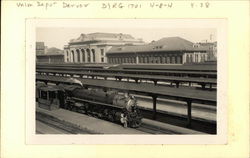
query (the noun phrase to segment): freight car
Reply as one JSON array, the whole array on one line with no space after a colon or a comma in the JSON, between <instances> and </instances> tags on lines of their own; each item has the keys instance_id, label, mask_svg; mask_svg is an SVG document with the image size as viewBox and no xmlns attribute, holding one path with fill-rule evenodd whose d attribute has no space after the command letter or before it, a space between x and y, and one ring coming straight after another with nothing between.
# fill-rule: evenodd
<instances>
[{"instance_id":1,"label":"freight car","mask_svg":"<svg viewBox=\"0 0 250 158\"><path fill-rule=\"evenodd\" d=\"M142 117L138 108L136 99L132 96L127 94L120 94L115 91L108 91L106 92L101 89L90 89L84 88L79 85L72 85L60 84L57 86L48 86L48 88L41 87L37 87L38 104L47 104L51 103L52 104L58 103L60 108L62 108L77 112L82 113L113 122L126 124L129 127L135 128L140 126ZM49 93L42 92L45 90L50 90ZM49 102L43 101L45 99L50 100ZM44 95L48 94L48 96L44 96ZM44 94L42 96L39 94ZM54 91L51 90L54 89Z\"/></svg>"}]
</instances>

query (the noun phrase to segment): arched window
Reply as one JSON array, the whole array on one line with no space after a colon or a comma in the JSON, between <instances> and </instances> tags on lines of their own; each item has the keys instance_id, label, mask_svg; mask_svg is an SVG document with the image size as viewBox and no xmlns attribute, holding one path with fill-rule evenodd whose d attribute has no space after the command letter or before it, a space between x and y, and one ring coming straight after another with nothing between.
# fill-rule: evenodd
<instances>
[{"instance_id":1,"label":"arched window","mask_svg":"<svg viewBox=\"0 0 250 158\"><path fill-rule=\"evenodd\" d=\"M69 51L66 51L66 62L69 62Z\"/></svg>"},{"instance_id":2,"label":"arched window","mask_svg":"<svg viewBox=\"0 0 250 158\"><path fill-rule=\"evenodd\" d=\"M188 63L191 63L191 55L189 53L188 58Z\"/></svg>"},{"instance_id":3,"label":"arched window","mask_svg":"<svg viewBox=\"0 0 250 158\"><path fill-rule=\"evenodd\" d=\"M203 54L203 62L205 62L205 54Z\"/></svg>"},{"instance_id":4,"label":"arched window","mask_svg":"<svg viewBox=\"0 0 250 158\"><path fill-rule=\"evenodd\" d=\"M151 57L147 56L146 61L146 63L150 63L150 58Z\"/></svg>"},{"instance_id":5,"label":"arched window","mask_svg":"<svg viewBox=\"0 0 250 158\"><path fill-rule=\"evenodd\" d=\"M91 62L91 57L90 50L89 49L85 50L87 51L87 62Z\"/></svg>"},{"instance_id":6,"label":"arched window","mask_svg":"<svg viewBox=\"0 0 250 158\"><path fill-rule=\"evenodd\" d=\"M135 63L135 58L133 56L131 59L131 63Z\"/></svg>"},{"instance_id":7,"label":"arched window","mask_svg":"<svg viewBox=\"0 0 250 158\"><path fill-rule=\"evenodd\" d=\"M193 61L193 56L194 55L190 54L190 63L194 62Z\"/></svg>"},{"instance_id":8,"label":"arched window","mask_svg":"<svg viewBox=\"0 0 250 158\"><path fill-rule=\"evenodd\" d=\"M92 49L91 48L93 61L95 64L96 59L95 55L95 51L96 50Z\"/></svg>"},{"instance_id":9,"label":"arched window","mask_svg":"<svg viewBox=\"0 0 250 158\"><path fill-rule=\"evenodd\" d=\"M72 62L74 62L74 51L72 50L71 52Z\"/></svg>"},{"instance_id":10,"label":"arched window","mask_svg":"<svg viewBox=\"0 0 250 158\"><path fill-rule=\"evenodd\" d=\"M150 63L154 63L155 62L155 58L156 57L152 56L151 57Z\"/></svg>"},{"instance_id":11,"label":"arched window","mask_svg":"<svg viewBox=\"0 0 250 158\"><path fill-rule=\"evenodd\" d=\"M77 54L76 52L77 55L77 61L75 62L80 62L80 53L79 49L76 49Z\"/></svg>"},{"instance_id":12,"label":"arched window","mask_svg":"<svg viewBox=\"0 0 250 158\"><path fill-rule=\"evenodd\" d=\"M162 56L162 63L165 64L166 62L166 56Z\"/></svg>"},{"instance_id":13,"label":"arched window","mask_svg":"<svg viewBox=\"0 0 250 158\"><path fill-rule=\"evenodd\" d=\"M173 55L170 59L170 63L173 64L175 59L175 57Z\"/></svg>"},{"instance_id":14,"label":"arched window","mask_svg":"<svg viewBox=\"0 0 250 158\"><path fill-rule=\"evenodd\" d=\"M81 49L82 57L82 61L85 62L85 50L83 49Z\"/></svg>"},{"instance_id":15,"label":"arched window","mask_svg":"<svg viewBox=\"0 0 250 158\"><path fill-rule=\"evenodd\" d=\"M141 55L139 58L139 63L143 63L143 57Z\"/></svg>"},{"instance_id":16,"label":"arched window","mask_svg":"<svg viewBox=\"0 0 250 158\"><path fill-rule=\"evenodd\" d=\"M151 56L149 58L149 63L153 63L154 58L153 60L153 58L155 57Z\"/></svg>"},{"instance_id":17,"label":"arched window","mask_svg":"<svg viewBox=\"0 0 250 158\"><path fill-rule=\"evenodd\" d=\"M157 63L162 63L162 59L161 61L162 56L158 56L157 59Z\"/></svg>"},{"instance_id":18,"label":"arched window","mask_svg":"<svg viewBox=\"0 0 250 158\"><path fill-rule=\"evenodd\" d=\"M166 58L166 63L169 64L170 62L170 57L168 55Z\"/></svg>"}]
</instances>

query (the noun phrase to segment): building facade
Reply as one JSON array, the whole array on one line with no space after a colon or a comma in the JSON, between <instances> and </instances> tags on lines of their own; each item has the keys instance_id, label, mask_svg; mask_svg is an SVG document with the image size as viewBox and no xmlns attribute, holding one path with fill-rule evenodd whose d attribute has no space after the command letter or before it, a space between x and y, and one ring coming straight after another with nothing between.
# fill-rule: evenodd
<instances>
[{"instance_id":1,"label":"building facade","mask_svg":"<svg viewBox=\"0 0 250 158\"><path fill-rule=\"evenodd\" d=\"M217 61L217 42L205 42L203 43L198 43L200 46L205 47L206 47L207 51L208 58L206 59L209 61Z\"/></svg>"},{"instance_id":2,"label":"building facade","mask_svg":"<svg viewBox=\"0 0 250 158\"><path fill-rule=\"evenodd\" d=\"M40 54L36 56L36 62L39 63L63 63L64 61L64 54Z\"/></svg>"},{"instance_id":3,"label":"building facade","mask_svg":"<svg viewBox=\"0 0 250 158\"><path fill-rule=\"evenodd\" d=\"M164 38L154 42L152 42L146 45L135 46L131 46L113 47L107 52L108 63L113 64L121 64L125 63L134 64L175 64L196 63L203 62L207 60L207 51L204 47L195 44L182 38L178 37L170 37L168 38Z\"/></svg>"},{"instance_id":4,"label":"building facade","mask_svg":"<svg viewBox=\"0 0 250 158\"><path fill-rule=\"evenodd\" d=\"M44 51L43 53L37 53L36 56L36 62L39 63L63 63L64 61L64 55L63 51L59 49L54 47L50 48L47 48L47 50L45 46L44 45L45 50Z\"/></svg>"},{"instance_id":5,"label":"building facade","mask_svg":"<svg viewBox=\"0 0 250 158\"><path fill-rule=\"evenodd\" d=\"M36 42L36 54L45 54L45 46L44 42Z\"/></svg>"},{"instance_id":6,"label":"building facade","mask_svg":"<svg viewBox=\"0 0 250 158\"><path fill-rule=\"evenodd\" d=\"M141 45L145 43L140 39L136 39L130 35L129 34L101 33L91 33L89 34L81 34L77 39L73 39L67 44L69 45L64 46L64 61L68 63L106 63L107 61L106 52L112 48L114 46L135 45Z\"/></svg>"}]
</instances>

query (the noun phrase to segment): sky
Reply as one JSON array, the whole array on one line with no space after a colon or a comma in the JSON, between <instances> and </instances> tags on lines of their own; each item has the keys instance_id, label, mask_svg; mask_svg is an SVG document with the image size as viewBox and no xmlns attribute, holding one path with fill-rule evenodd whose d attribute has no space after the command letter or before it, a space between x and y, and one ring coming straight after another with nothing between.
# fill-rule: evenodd
<instances>
[{"instance_id":1,"label":"sky","mask_svg":"<svg viewBox=\"0 0 250 158\"><path fill-rule=\"evenodd\" d=\"M63 50L63 45L67 45L70 39L74 39L79 37L81 33L85 34L98 32L109 33L120 33L129 34L136 38L141 38L145 42L150 42L153 40L158 40L165 37L174 37L178 36L188 40L192 42L203 42L206 40L210 41L210 37L212 34L212 41L216 41L217 35L215 28L203 28L199 27L195 28L196 27L188 28L164 28L163 26L159 27L116 27L110 26L112 27L83 27L36 27L36 42L45 42L45 45L49 47L55 47Z\"/></svg>"}]
</instances>

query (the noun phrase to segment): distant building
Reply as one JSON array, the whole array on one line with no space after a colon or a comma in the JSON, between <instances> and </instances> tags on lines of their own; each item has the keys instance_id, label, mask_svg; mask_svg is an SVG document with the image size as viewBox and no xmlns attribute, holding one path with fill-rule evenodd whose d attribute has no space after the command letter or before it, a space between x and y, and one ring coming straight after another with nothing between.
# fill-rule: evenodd
<instances>
[{"instance_id":1,"label":"distant building","mask_svg":"<svg viewBox=\"0 0 250 158\"><path fill-rule=\"evenodd\" d=\"M203 47L198 44L195 44L189 41L179 37L169 37L167 38L163 38L157 41L154 41L146 45L136 46L122 46L112 47L107 53L108 63L115 64L129 63L136 64L175 64L196 63L203 62L207 60L207 50Z\"/></svg>"},{"instance_id":2,"label":"distant building","mask_svg":"<svg viewBox=\"0 0 250 158\"><path fill-rule=\"evenodd\" d=\"M37 54L36 57L36 62L39 63L63 63L64 61L64 55L63 50L58 49L58 48L53 47L51 48L47 48L44 54Z\"/></svg>"},{"instance_id":3,"label":"distant building","mask_svg":"<svg viewBox=\"0 0 250 158\"><path fill-rule=\"evenodd\" d=\"M136 45L141 45L145 43L140 39L136 39L130 35L129 34L115 33L91 33L89 34L81 34L77 39L73 39L69 41L68 45L64 46L65 62L78 63L107 63L106 52L113 46Z\"/></svg>"},{"instance_id":4,"label":"distant building","mask_svg":"<svg viewBox=\"0 0 250 158\"><path fill-rule=\"evenodd\" d=\"M208 55L207 60L210 61L216 61L217 59L217 42L206 42L202 43L198 43L199 45L206 48L207 50L207 57Z\"/></svg>"},{"instance_id":5,"label":"distant building","mask_svg":"<svg viewBox=\"0 0 250 158\"><path fill-rule=\"evenodd\" d=\"M49 48L46 49L46 54L63 54L63 50L53 47Z\"/></svg>"},{"instance_id":6,"label":"distant building","mask_svg":"<svg viewBox=\"0 0 250 158\"><path fill-rule=\"evenodd\" d=\"M45 47L44 42L36 42L36 54L45 54Z\"/></svg>"}]
</instances>

